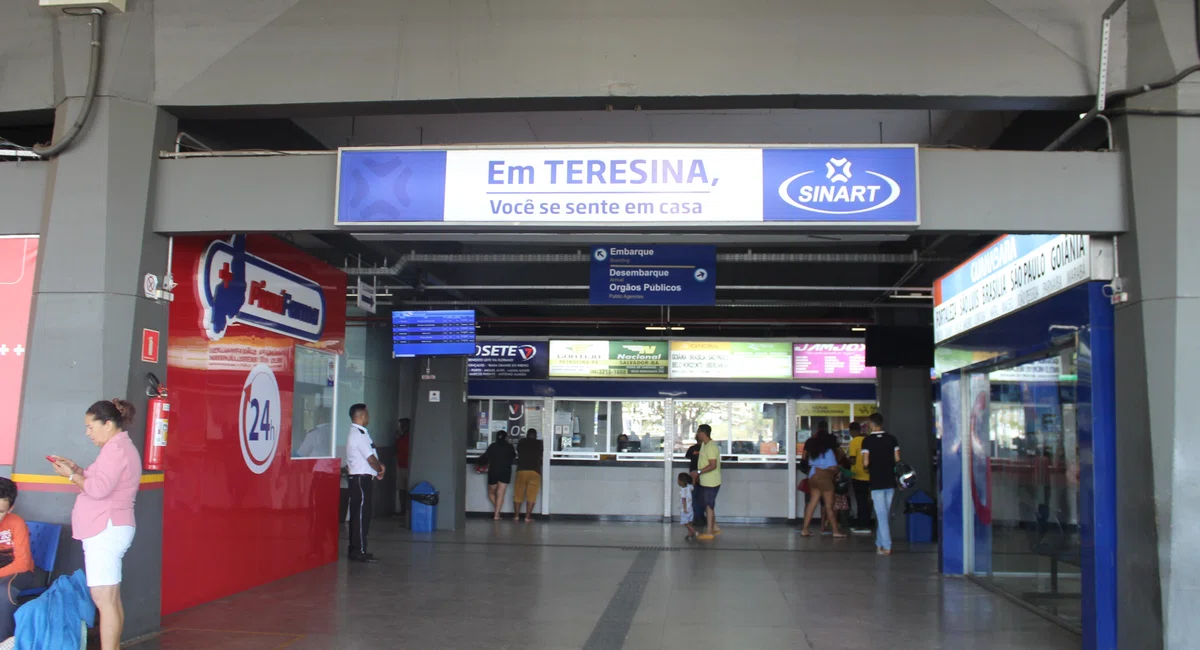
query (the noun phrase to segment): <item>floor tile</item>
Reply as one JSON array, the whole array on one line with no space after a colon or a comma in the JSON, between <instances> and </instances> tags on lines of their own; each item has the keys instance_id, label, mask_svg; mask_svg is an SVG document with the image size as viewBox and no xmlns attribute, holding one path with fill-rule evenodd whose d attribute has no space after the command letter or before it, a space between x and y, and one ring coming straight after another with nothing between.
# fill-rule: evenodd
<instances>
[{"instance_id":1,"label":"floor tile","mask_svg":"<svg viewBox=\"0 0 1200 650\"><path fill-rule=\"evenodd\" d=\"M136 646L136 650L362 649L412 647L557 650L584 647L590 639L613 639L607 647L635 650L769 649L842 650L850 648L1010 650L1032 647L1048 650L1078 650L1079 637L966 580L938 576L936 548L899 545L891 558L874 556L871 540L801 539L787 526L728 526L723 536L706 545L687 544L670 525L546 522L527 527L471 520L462 531L413 536L393 519L374 525L370 545L382 561L376 565L349 565L343 561L165 617L161 636ZM630 547L662 547L656 551L641 551Z\"/></svg>"}]
</instances>

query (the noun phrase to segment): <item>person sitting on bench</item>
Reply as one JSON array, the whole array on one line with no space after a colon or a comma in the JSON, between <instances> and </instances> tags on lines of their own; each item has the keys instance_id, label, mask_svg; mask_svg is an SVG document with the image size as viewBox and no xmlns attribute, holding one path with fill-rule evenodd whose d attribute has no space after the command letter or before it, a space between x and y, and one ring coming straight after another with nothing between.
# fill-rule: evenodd
<instances>
[{"instance_id":1,"label":"person sitting on bench","mask_svg":"<svg viewBox=\"0 0 1200 650\"><path fill-rule=\"evenodd\" d=\"M0 596L0 641L13 636L15 629L14 615L17 608L17 595L21 590L35 586L34 573L34 562L32 556L28 528L24 519L13 511L17 497L17 486L11 479L0 477L0 583L6 588L6 593Z\"/></svg>"}]
</instances>

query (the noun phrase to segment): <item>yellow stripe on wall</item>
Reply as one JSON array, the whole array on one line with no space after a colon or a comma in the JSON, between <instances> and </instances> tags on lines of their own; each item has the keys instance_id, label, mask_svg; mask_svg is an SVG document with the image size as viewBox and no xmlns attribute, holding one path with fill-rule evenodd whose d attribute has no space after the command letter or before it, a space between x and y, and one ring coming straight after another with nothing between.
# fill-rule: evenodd
<instances>
[{"instance_id":1,"label":"yellow stripe on wall","mask_svg":"<svg viewBox=\"0 0 1200 650\"><path fill-rule=\"evenodd\" d=\"M71 484L68 478L56 475L22 474L15 473L11 476L13 481L19 483L52 484L58 484L67 485ZM156 483L160 483L164 482L164 475L160 473L154 474L142 474L140 484Z\"/></svg>"}]
</instances>

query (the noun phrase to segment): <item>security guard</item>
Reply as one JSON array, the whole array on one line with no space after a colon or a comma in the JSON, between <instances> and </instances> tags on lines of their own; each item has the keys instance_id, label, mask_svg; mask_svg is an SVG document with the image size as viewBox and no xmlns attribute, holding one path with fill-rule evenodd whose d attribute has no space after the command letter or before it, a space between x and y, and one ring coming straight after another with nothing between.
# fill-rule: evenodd
<instances>
[{"instance_id":1,"label":"security guard","mask_svg":"<svg viewBox=\"0 0 1200 650\"><path fill-rule=\"evenodd\" d=\"M350 407L349 414L352 424L347 438L346 459L349 476L350 502L349 559L354 562L373 563L377 561L373 555L367 552L366 538L368 533L372 510L373 480L382 480L386 469L378 460L376 451L367 429L369 422L369 413L365 404L358 403Z\"/></svg>"}]
</instances>

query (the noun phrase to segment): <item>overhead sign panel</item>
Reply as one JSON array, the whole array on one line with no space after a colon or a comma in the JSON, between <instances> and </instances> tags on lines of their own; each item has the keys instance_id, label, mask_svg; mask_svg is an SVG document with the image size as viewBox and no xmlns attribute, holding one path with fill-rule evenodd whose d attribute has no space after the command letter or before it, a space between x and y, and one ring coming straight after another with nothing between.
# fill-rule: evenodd
<instances>
[{"instance_id":1,"label":"overhead sign panel","mask_svg":"<svg viewBox=\"0 0 1200 650\"><path fill-rule=\"evenodd\" d=\"M980 325L987 323L1101 275L1093 272L1091 257L1093 244L1086 235L1009 235L1001 238L937 281L934 286L934 339L939 343Z\"/></svg>"},{"instance_id":2,"label":"overhead sign panel","mask_svg":"<svg viewBox=\"0 0 1200 650\"><path fill-rule=\"evenodd\" d=\"M480 341L475 347L475 354L467 359L468 377L474 379L545 379L548 374L549 350L547 341L521 342L499 341Z\"/></svg>"},{"instance_id":3,"label":"overhead sign panel","mask_svg":"<svg viewBox=\"0 0 1200 650\"><path fill-rule=\"evenodd\" d=\"M762 148L714 145L682 147L488 147L439 149L421 148L346 148L339 150L335 219L338 225L438 224L485 225L542 224L546 225L717 224L745 223L920 225L916 146Z\"/></svg>"},{"instance_id":4,"label":"overhead sign panel","mask_svg":"<svg viewBox=\"0 0 1200 650\"><path fill-rule=\"evenodd\" d=\"M670 378L721 379L789 379L791 375L791 344L787 342L711 341L673 341L670 345Z\"/></svg>"},{"instance_id":5,"label":"overhead sign panel","mask_svg":"<svg viewBox=\"0 0 1200 650\"><path fill-rule=\"evenodd\" d=\"M715 274L716 250L714 246L614 245L593 247L591 253L591 278L589 300L593 305L647 305L654 306L689 305L710 306L715 304Z\"/></svg>"},{"instance_id":6,"label":"overhead sign panel","mask_svg":"<svg viewBox=\"0 0 1200 650\"><path fill-rule=\"evenodd\" d=\"M669 358L667 341L567 341L557 340L550 342L549 377L592 377L667 378Z\"/></svg>"},{"instance_id":7,"label":"overhead sign panel","mask_svg":"<svg viewBox=\"0 0 1200 650\"><path fill-rule=\"evenodd\" d=\"M792 377L796 379L875 379L876 369L865 365L865 343L796 343L793 347L793 362Z\"/></svg>"}]
</instances>

